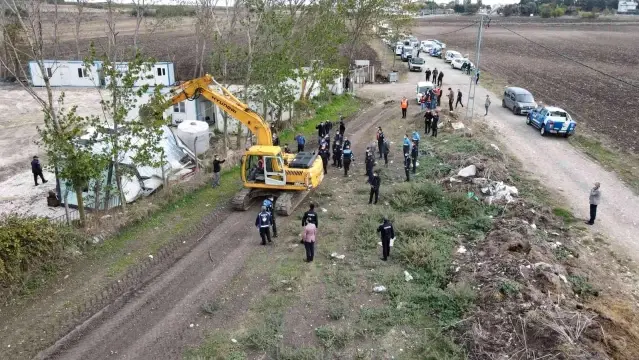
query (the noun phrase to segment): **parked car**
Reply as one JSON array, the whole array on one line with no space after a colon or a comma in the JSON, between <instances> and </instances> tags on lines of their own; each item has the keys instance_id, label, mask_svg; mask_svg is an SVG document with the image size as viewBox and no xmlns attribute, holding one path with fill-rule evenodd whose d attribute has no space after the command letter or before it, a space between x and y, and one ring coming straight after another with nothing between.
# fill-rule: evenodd
<instances>
[{"instance_id":1,"label":"parked car","mask_svg":"<svg viewBox=\"0 0 639 360\"><path fill-rule=\"evenodd\" d=\"M450 50L446 51L446 52L444 60L449 63L454 59L459 58L463 58L463 56L458 51Z\"/></svg>"},{"instance_id":2,"label":"parked car","mask_svg":"<svg viewBox=\"0 0 639 360\"><path fill-rule=\"evenodd\" d=\"M459 69L461 70L464 64L470 64L472 70L474 67L474 65L469 59L465 58L456 58L451 61L451 67L454 69Z\"/></svg>"},{"instance_id":3,"label":"parked car","mask_svg":"<svg viewBox=\"0 0 639 360\"><path fill-rule=\"evenodd\" d=\"M509 109L513 111L515 115L527 114L533 110L537 107L537 105L532 94L525 89L517 87L509 87L505 89L503 96L502 106Z\"/></svg>"},{"instance_id":4,"label":"parked car","mask_svg":"<svg viewBox=\"0 0 639 360\"><path fill-rule=\"evenodd\" d=\"M446 49L446 44L438 40L432 39L434 40L430 40L432 41L438 45L442 49Z\"/></svg>"},{"instance_id":5,"label":"parked car","mask_svg":"<svg viewBox=\"0 0 639 360\"><path fill-rule=\"evenodd\" d=\"M576 128L576 123L566 111L558 107L544 106L535 109L528 113L526 123L539 129L542 137L548 134L560 134L566 137L573 135Z\"/></svg>"},{"instance_id":6,"label":"parked car","mask_svg":"<svg viewBox=\"0 0 639 360\"><path fill-rule=\"evenodd\" d=\"M400 56L402 53L403 48L403 44L401 43L397 43L395 46L395 54L396 56Z\"/></svg>"},{"instance_id":7,"label":"parked car","mask_svg":"<svg viewBox=\"0 0 639 360\"><path fill-rule=\"evenodd\" d=\"M428 91L433 89L434 87L433 83L428 81L421 81L417 83L416 92L416 100L419 105L422 96Z\"/></svg>"},{"instance_id":8,"label":"parked car","mask_svg":"<svg viewBox=\"0 0 639 360\"><path fill-rule=\"evenodd\" d=\"M429 53L431 48L432 49L435 45L435 43L431 41L425 40L426 41L421 41L420 46L421 51L426 52L424 53Z\"/></svg>"},{"instance_id":9,"label":"parked car","mask_svg":"<svg viewBox=\"0 0 639 360\"><path fill-rule=\"evenodd\" d=\"M411 57L408 62L408 65L409 71L419 71L419 72L423 71L424 65L425 67L425 61L423 58L419 57Z\"/></svg>"},{"instance_id":10,"label":"parked car","mask_svg":"<svg viewBox=\"0 0 639 360\"><path fill-rule=\"evenodd\" d=\"M436 57L441 59L442 57L442 50L440 47L434 46L436 47L431 48L429 54L432 57Z\"/></svg>"},{"instance_id":11,"label":"parked car","mask_svg":"<svg viewBox=\"0 0 639 360\"><path fill-rule=\"evenodd\" d=\"M406 62L407 61L411 58L413 57L413 48L410 46L408 46L404 45L402 51L401 56L401 60Z\"/></svg>"}]
</instances>

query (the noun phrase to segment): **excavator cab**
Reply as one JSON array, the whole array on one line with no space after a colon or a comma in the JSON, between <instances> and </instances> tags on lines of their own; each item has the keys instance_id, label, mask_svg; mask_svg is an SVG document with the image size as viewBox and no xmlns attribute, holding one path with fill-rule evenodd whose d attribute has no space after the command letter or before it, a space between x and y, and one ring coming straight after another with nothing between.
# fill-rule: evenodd
<instances>
[{"instance_id":1,"label":"excavator cab","mask_svg":"<svg viewBox=\"0 0 639 360\"><path fill-rule=\"evenodd\" d=\"M281 152L278 147L268 147L278 150L274 151L266 151L265 146L259 146L257 150L252 148L248 150L243 158L242 177L247 183L252 184L257 188L261 184L275 186L281 186L286 184L286 173L284 163Z\"/></svg>"}]
</instances>

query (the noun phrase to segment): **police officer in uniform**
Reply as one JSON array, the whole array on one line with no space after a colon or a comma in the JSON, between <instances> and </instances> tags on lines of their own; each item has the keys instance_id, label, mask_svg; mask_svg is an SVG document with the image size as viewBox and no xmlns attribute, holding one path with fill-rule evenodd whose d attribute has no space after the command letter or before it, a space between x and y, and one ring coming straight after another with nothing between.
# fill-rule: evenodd
<instances>
[{"instance_id":1,"label":"police officer in uniform","mask_svg":"<svg viewBox=\"0 0 639 360\"><path fill-rule=\"evenodd\" d=\"M385 164L386 167L388 167L388 157L390 150L390 145L388 140L386 138L384 141L382 150Z\"/></svg>"},{"instance_id":2,"label":"police officer in uniform","mask_svg":"<svg viewBox=\"0 0 639 360\"><path fill-rule=\"evenodd\" d=\"M372 184L373 173L373 169L375 161L374 155L373 155L372 151L371 151L367 149L365 163L366 171L366 175L368 178L367 183Z\"/></svg>"},{"instance_id":3,"label":"police officer in uniform","mask_svg":"<svg viewBox=\"0 0 639 360\"><path fill-rule=\"evenodd\" d=\"M342 147L341 143L338 141L334 143L333 148L333 157L334 161L333 165L337 167L337 168L341 168L342 166Z\"/></svg>"},{"instance_id":4,"label":"police officer in uniform","mask_svg":"<svg viewBox=\"0 0 639 360\"><path fill-rule=\"evenodd\" d=\"M324 174L327 174L327 166L330 156L330 154L326 146L323 146L321 150L319 152L319 156L321 157L322 161Z\"/></svg>"},{"instance_id":5,"label":"police officer in uniform","mask_svg":"<svg viewBox=\"0 0 639 360\"><path fill-rule=\"evenodd\" d=\"M271 219L273 231L273 237L277 238L277 231L275 215L274 210L274 199L273 195L268 197L263 201L263 205L262 205L271 216Z\"/></svg>"},{"instance_id":6,"label":"police officer in uniform","mask_svg":"<svg viewBox=\"0 0 639 360\"><path fill-rule=\"evenodd\" d=\"M414 139L413 142L413 144L411 152L412 166L413 166L412 169L413 174L417 173L416 172L416 164L418 156L418 148L417 144Z\"/></svg>"},{"instance_id":7,"label":"police officer in uniform","mask_svg":"<svg viewBox=\"0 0 639 360\"><path fill-rule=\"evenodd\" d=\"M350 146L346 146L342 152L342 158L344 169L344 176L347 177L351 162L353 161L353 154L351 148L350 150Z\"/></svg>"},{"instance_id":8,"label":"police officer in uniform","mask_svg":"<svg viewBox=\"0 0 639 360\"><path fill-rule=\"evenodd\" d=\"M377 231L381 234L382 250L383 254L380 260L387 261L390 254L390 244L391 240L395 237L394 229L392 224L385 216L382 224L378 226Z\"/></svg>"},{"instance_id":9,"label":"police officer in uniform","mask_svg":"<svg viewBox=\"0 0 639 360\"><path fill-rule=\"evenodd\" d=\"M345 135L344 138L343 149L344 149L351 146L351 143Z\"/></svg>"},{"instance_id":10,"label":"police officer in uniform","mask_svg":"<svg viewBox=\"0 0 639 360\"><path fill-rule=\"evenodd\" d=\"M319 228L318 222L319 224L318 216L314 209L315 205L311 202L309 205L309 210L304 213L302 219L302 228L304 228L307 224L308 223L314 223L317 229L318 228ZM300 243L304 243L304 242L303 238L300 242Z\"/></svg>"},{"instance_id":11,"label":"police officer in uniform","mask_svg":"<svg viewBox=\"0 0 639 360\"><path fill-rule=\"evenodd\" d=\"M378 172L374 172L373 174L369 198L369 203L370 205L373 201L373 196L374 198L374 203L377 204L378 200L379 193L379 189L381 184L381 179L377 173Z\"/></svg>"},{"instance_id":12,"label":"police officer in uniform","mask_svg":"<svg viewBox=\"0 0 639 360\"><path fill-rule=\"evenodd\" d=\"M258 226L260 236L262 241L260 245L266 245L266 239L270 243L272 242L271 237L270 231L271 221L271 215L263 205L260 212L257 216L255 224L257 228Z\"/></svg>"}]
</instances>

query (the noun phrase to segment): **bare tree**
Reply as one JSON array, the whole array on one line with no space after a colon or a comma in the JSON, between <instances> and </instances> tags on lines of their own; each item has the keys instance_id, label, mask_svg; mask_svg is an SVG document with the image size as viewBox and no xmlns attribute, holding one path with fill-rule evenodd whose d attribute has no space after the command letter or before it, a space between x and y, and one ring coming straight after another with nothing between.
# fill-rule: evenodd
<instances>
[{"instance_id":1,"label":"bare tree","mask_svg":"<svg viewBox=\"0 0 639 360\"><path fill-rule=\"evenodd\" d=\"M76 50L76 60L81 60L80 37L81 24L84 16L84 11L87 1L85 0L76 0L76 8L77 14L74 18L74 26L75 24L74 30Z\"/></svg>"},{"instance_id":2,"label":"bare tree","mask_svg":"<svg viewBox=\"0 0 639 360\"><path fill-rule=\"evenodd\" d=\"M140 30L141 25L145 18L148 14L150 10L150 7L156 3L152 0L132 0L132 4L133 4L136 17L136 24L133 39L133 43L134 49L138 50L138 42Z\"/></svg>"}]
</instances>

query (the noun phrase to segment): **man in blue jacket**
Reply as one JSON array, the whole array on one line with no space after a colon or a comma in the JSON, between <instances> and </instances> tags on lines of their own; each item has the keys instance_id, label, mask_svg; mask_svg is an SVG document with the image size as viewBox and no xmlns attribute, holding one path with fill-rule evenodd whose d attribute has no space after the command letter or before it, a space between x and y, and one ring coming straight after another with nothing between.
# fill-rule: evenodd
<instances>
[{"instance_id":1,"label":"man in blue jacket","mask_svg":"<svg viewBox=\"0 0 639 360\"><path fill-rule=\"evenodd\" d=\"M272 226L273 230L273 237L277 238L277 231L275 215L274 210L274 197L272 196L268 196L263 202L263 206L270 215L271 217Z\"/></svg>"},{"instance_id":2,"label":"man in blue jacket","mask_svg":"<svg viewBox=\"0 0 639 360\"><path fill-rule=\"evenodd\" d=\"M404 156L405 156L410 153L411 143L408 137L408 134L405 134L403 141L403 152Z\"/></svg>"},{"instance_id":3,"label":"man in blue jacket","mask_svg":"<svg viewBox=\"0 0 639 360\"><path fill-rule=\"evenodd\" d=\"M412 140L415 145L416 146L418 147L419 146L420 136L418 132L417 131L413 131L412 136Z\"/></svg>"},{"instance_id":4,"label":"man in blue jacket","mask_svg":"<svg viewBox=\"0 0 639 360\"><path fill-rule=\"evenodd\" d=\"M255 224L256 227L258 227L260 236L262 241L260 245L266 245L266 239L270 243L272 242L270 232L271 220L271 216L268 212L264 206L262 206L260 213L258 213Z\"/></svg>"},{"instance_id":5,"label":"man in blue jacket","mask_svg":"<svg viewBox=\"0 0 639 360\"><path fill-rule=\"evenodd\" d=\"M296 141L298 146L298 152L303 152L304 150L305 143L306 139L305 138L302 134L298 134L295 138Z\"/></svg>"},{"instance_id":6,"label":"man in blue jacket","mask_svg":"<svg viewBox=\"0 0 639 360\"><path fill-rule=\"evenodd\" d=\"M34 177L35 186L38 186L38 176L41 179L43 184L47 182L49 182L48 181L44 179L42 170L41 165L39 161L38 156L33 156L33 158L31 164L32 168L32 172Z\"/></svg>"}]
</instances>

